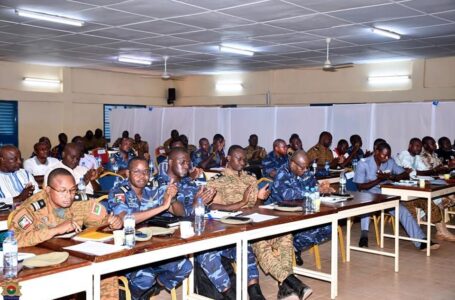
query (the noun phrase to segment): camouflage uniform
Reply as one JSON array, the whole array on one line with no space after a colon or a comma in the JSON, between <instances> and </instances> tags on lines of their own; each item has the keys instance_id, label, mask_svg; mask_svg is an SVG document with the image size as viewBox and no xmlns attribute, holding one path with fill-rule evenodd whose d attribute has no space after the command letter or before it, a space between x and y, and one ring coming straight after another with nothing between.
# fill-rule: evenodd
<instances>
[{"instance_id":1,"label":"camouflage uniform","mask_svg":"<svg viewBox=\"0 0 455 300\"><path fill-rule=\"evenodd\" d=\"M50 234L49 229L57 226L67 220L73 220L80 226L91 227L95 227L103 224L107 222L108 216L104 207L93 200L75 202L68 208L55 208L51 205L49 197L45 191L41 191L29 198L16 210L12 212L10 228L14 230L19 247L33 246L52 238Z\"/></svg>"},{"instance_id":2,"label":"camouflage uniform","mask_svg":"<svg viewBox=\"0 0 455 300\"><path fill-rule=\"evenodd\" d=\"M287 164L289 159L287 155L280 157L275 155L274 151L271 151L262 161L263 176L266 177L271 178L270 174L273 170L278 171L279 168L283 165Z\"/></svg>"},{"instance_id":3,"label":"camouflage uniform","mask_svg":"<svg viewBox=\"0 0 455 300\"><path fill-rule=\"evenodd\" d=\"M201 162L209 157L209 152L202 151L204 150L202 149L198 149L198 150L192 153L191 155L192 165L195 167L199 167L199 165Z\"/></svg>"},{"instance_id":4,"label":"camouflage uniform","mask_svg":"<svg viewBox=\"0 0 455 300\"><path fill-rule=\"evenodd\" d=\"M293 244L293 239L291 234L286 235L267 240L263 240L256 242L252 245L253 250L260 265L266 274L269 274L281 283L290 275L293 274L293 258L292 254Z\"/></svg>"},{"instance_id":5,"label":"camouflage uniform","mask_svg":"<svg viewBox=\"0 0 455 300\"><path fill-rule=\"evenodd\" d=\"M251 163L251 161L255 162L259 162L259 163L265 158L267 154L266 150L262 147L258 146L255 148L251 147L253 146L248 146L245 148L246 154L246 158L249 163ZM253 161L253 156L255 152L259 152L259 155L255 156L258 157L254 160Z\"/></svg>"},{"instance_id":6,"label":"camouflage uniform","mask_svg":"<svg viewBox=\"0 0 455 300\"><path fill-rule=\"evenodd\" d=\"M140 294L151 288L155 284L157 279L164 285L166 289L170 290L182 282L192 271L192 266L190 261L186 258L162 263L157 263L138 269L125 275L129 280L130 286L133 290L133 294ZM164 194L168 186L161 183L156 179L152 179L142 191L142 197L140 200L130 185L129 181L126 179L110 191L108 201L109 208L117 215L123 212L127 212L130 208L133 213L152 209L161 206L163 203Z\"/></svg>"},{"instance_id":7,"label":"camouflage uniform","mask_svg":"<svg viewBox=\"0 0 455 300\"><path fill-rule=\"evenodd\" d=\"M330 164L334 158L332 151L328 148L326 148L320 144L317 144L308 150L307 155L310 162L316 161L318 165L325 165L325 164L327 160Z\"/></svg>"},{"instance_id":8,"label":"camouflage uniform","mask_svg":"<svg viewBox=\"0 0 455 300\"><path fill-rule=\"evenodd\" d=\"M252 184L256 187L256 179L252 176L243 171L240 174L227 167L221 174L215 176L214 180L208 182L207 187L216 188L217 192L214 202L221 204L230 204L238 202L242 200L244 192L248 186ZM221 262L223 256L232 260L236 259L236 247L231 247L220 250L210 251L201 254L196 257L197 261L217 290L221 292L231 287L230 279ZM260 278L255 258L251 247L249 244L247 257L248 265L248 281ZM250 198L247 206L250 207L254 206L257 196L257 188Z\"/></svg>"},{"instance_id":9,"label":"camouflage uniform","mask_svg":"<svg viewBox=\"0 0 455 300\"><path fill-rule=\"evenodd\" d=\"M140 157L144 157L145 152L146 153L149 153L149 146L147 142L142 140L139 142L134 141L132 147L136 152L139 158Z\"/></svg>"},{"instance_id":10,"label":"camouflage uniform","mask_svg":"<svg viewBox=\"0 0 455 300\"><path fill-rule=\"evenodd\" d=\"M135 157L135 155L133 151L129 151L128 154L127 160L124 160L122 155L121 152L118 152L113 155L113 157L118 166L119 170L126 169L128 168L128 164L131 159ZM110 160L109 162L106 166L106 169L110 171L113 171L112 163Z\"/></svg>"},{"instance_id":11,"label":"camouflage uniform","mask_svg":"<svg viewBox=\"0 0 455 300\"><path fill-rule=\"evenodd\" d=\"M271 194L268 203L279 203L283 201L298 200L302 200L306 191L306 187L310 188L315 187L317 182L316 179L312 173L308 171L302 177L294 175L290 170L288 164L286 164L279 169L271 187ZM323 243L331 238L331 224L327 225L323 225L310 228L294 233L294 248L298 251L308 248L316 244Z\"/></svg>"}]
</instances>

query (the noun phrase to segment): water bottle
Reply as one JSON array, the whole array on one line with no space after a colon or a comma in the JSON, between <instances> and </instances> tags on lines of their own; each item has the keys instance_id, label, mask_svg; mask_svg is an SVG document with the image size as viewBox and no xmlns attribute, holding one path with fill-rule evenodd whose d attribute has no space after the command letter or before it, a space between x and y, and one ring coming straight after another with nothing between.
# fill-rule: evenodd
<instances>
[{"instance_id":1,"label":"water bottle","mask_svg":"<svg viewBox=\"0 0 455 300\"><path fill-rule=\"evenodd\" d=\"M346 180L345 173L344 171L340 173L339 184L339 194L343 195L346 194Z\"/></svg>"},{"instance_id":2,"label":"water bottle","mask_svg":"<svg viewBox=\"0 0 455 300\"><path fill-rule=\"evenodd\" d=\"M18 254L18 250L17 241L14 236L14 231L8 231L6 239L3 242L3 271L4 277L9 279L17 277Z\"/></svg>"},{"instance_id":3,"label":"water bottle","mask_svg":"<svg viewBox=\"0 0 455 300\"><path fill-rule=\"evenodd\" d=\"M309 194L308 205L307 209L307 213L314 213L314 204L315 192L314 188L311 188Z\"/></svg>"},{"instance_id":4,"label":"water bottle","mask_svg":"<svg viewBox=\"0 0 455 300\"><path fill-rule=\"evenodd\" d=\"M329 161L326 161L325 164L325 168L324 166L325 170L325 174L327 177L330 173L330 166Z\"/></svg>"},{"instance_id":5,"label":"water bottle","mask_svg":"<svg viewBox=\"0 0 455 300\"><path fill-rule=\"evenodd\" d=\"M82 201L84 201L88 200L88 198L86 192L86 185L83 177L81 177L77 187L78 187L78 192L80 196Z\"/></svg>"},{"instance_id":6,"label":"water bottle","mask_svg":"<svg viewBox=\"0 0 455 300\"><path fill-rule=\"evenodd\" d=\"M102 166L102 161L101 157L97 156L99 157L96 157L97 164L97 168L101 166Z\"/></svg>"},{"instance_id":7,"label":"water bottle","mask_svg":"<svg viewBox=\"0 0 455 300\"><path fill-rule=\"evenodd\" d=\"M310 196L309 188L307 185L305 188L304 196L304 200L303 207L305 212L310 212L312 204Z\"/></svg>"},{"instance_id":8,"label":"water bottle","mask_svg":"<svg viewBox=\"0 0 455 300\"><path fill-rule=\"evenodd\" d=\"M312 168L313 174L314 175L316 176L317 168L317 164L315 159L312 164Z\"/></svg>"},{"instance_id":9,"label":"water bottle","mask_svg":"<svg viewBox=\"0 0 455 300\"><path fill-rule=\"evenodd\" d=\"M317 185L314 189L315 189L314 194L313 203L313 207L312 207L314 212L319 212L320 208L320 204L321 202L319 188Z\"/></svg>"},{"instance_id":10,"label":"water bottle","mask_svg":"<svg viewBox=\"0 0 455 300\"><path fill-rule=\"evenodd\" d=\"M135 218L133 214L131 209L128 209L128 211L123 220L124 224L125 245L128 248L133 248L135 245Z\"/></svg>"},{"instance_id":11,"label":"water bottle","mask_svg":"<svg viewBox=\"0 0 455 300\"><path fill-rule=\"evenodd\" d=\"M352 168L355 173L357 165L358 164L358 160L357 159L353 159L352 162Z\"/></svg>"},{"instance_id":12,"label":"water bottle","mask_svg":"<svg viewBox=\"0 0 455 300\"><path fill-rule=\"evenodd\" d=\"M150 176L152 176L155 170L155 168L152 158L150 158L149 162Z\"/></svg>"},{"instance_id":13,"label":"water bottle","mask_svg":"<svg viewBox=\"0 0 455 300\"><path fill-rule=\"evenodd\" d=\"M195 207L195 215L194 226L195 232L197 235L201 235L204 230L204 225L205 225L204 221L205 207L203 203L202 198L198 198L197 201L197 203Z\"/></svg>"}]
</instances>

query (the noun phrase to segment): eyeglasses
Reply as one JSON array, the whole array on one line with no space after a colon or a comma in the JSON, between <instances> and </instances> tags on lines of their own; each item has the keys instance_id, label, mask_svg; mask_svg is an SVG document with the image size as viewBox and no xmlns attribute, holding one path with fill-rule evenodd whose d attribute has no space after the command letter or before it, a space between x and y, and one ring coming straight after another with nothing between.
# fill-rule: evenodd
<instances>
[{"instance_id":1,"label":"eyeglasses","mask_svg":"<svg viewBox=\"0 0 455 300\"><path fill-rule=\"evenodd\" d=\"M58 190L55 188L49 185L50 188L60 194L60 195L64 196L68 194L71 196L74 196L77 192L77 188L75 187L69 190L67 189Z\"/></svg>"},{"instance_id":2,"label":"eyeglasses","mask_svg":"<svg viewBox=\"0 0 455 300\"><path fill-rule=\"evenodd\" d=\"M136 170L131 170L131 173L134 175L142 175L146 176L150 174L150 169L138 170L140 169L134 169Z\"/></svg>"}]
</instances>

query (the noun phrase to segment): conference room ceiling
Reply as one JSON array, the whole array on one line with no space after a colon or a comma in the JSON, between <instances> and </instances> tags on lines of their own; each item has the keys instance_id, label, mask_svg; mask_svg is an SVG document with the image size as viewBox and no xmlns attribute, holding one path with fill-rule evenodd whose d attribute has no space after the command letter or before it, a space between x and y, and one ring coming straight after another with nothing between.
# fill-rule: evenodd
<instances>
[{"instance_id":1,"label":"conference room ceiling","mask_svg":"<svg viewBox=\"0 0 455 300\"><path fill-rule=\"evenodd\" d=\"M145 73L162 71L164 54L169 56L168 71L174 74L206 74L239 71L251 71L322 66L325 60L326 37L332 38L331 49L331 61L335 64L349 62L360 63L451 56L455 55L455 0L410 0L403 1L381 0L208 0L66 0L0 0L0 60L13 61L63 66L116 70ZM77 27L21 17L15 13L15 9L20 9L62 16L85 21L84 26ZM150 67L117 62L119 55L148 58L154 61ZM255 51L253 56L223 53L219 51L219 44ZM403 38L397 40L372 33L372 26L399 33Z\"/></svg>"}]
</instances>

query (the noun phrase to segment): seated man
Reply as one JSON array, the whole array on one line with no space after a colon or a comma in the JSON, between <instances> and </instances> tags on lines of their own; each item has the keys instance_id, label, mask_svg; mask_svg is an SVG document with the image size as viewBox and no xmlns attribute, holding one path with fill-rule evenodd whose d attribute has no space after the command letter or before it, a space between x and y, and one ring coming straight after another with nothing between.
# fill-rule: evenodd
<instances>
[{"instance_id":1,"label":"seated man","mask_svg":"<svg viewBox=\"0 0 455 300\"><path fill-rule=\"evenodd\" d=\"M224 137L220 134L215 134L213 138L213 142L209 149L209 158L203 161L198 165L203 169L208 169L213 168L224 167L224 166L226 162L225 153L224 151L225 141Z\"/></svg>"},{"instance_id":2,"label":"seated man","mask_svg":"<svg viewBox=\"0 0 455 300\"><path fill-rule=\"evenodd\" d=\"M334 159L332 152L330 148L332 141L332 135L328 132L325 131L320 134L318 144L309 149L307 153L311 166L311 162L316 161L318 167L324 167L327 161L329 163L331 168L337 168L338 164L344 161L344 157L339 157L336 159Z\"/></svg>"},{"instance_id":3,"label":"seated man","mask_svg":"<svg viewBox=\"0 0 455 300\"><path fill-rule=\"evenodd\" d=\"M163 147L164 147L166 152L169 152L170 150L170 143L175 139L176 139L180 136L179 132L175 129L174 128L171 132L170 137L163 143Z\"/></svg>"},{"instance_id":4,"label":"seated man","mask_svg":"<svg viewBox=\"0 0 455 300\"><path fill-rule=\"evenodd\" d=\"M63 168L69 171L73 175L75 182L79 183L82 179L86 186L86 193L93 194L95 190L100 190L99 184L95 181L99 176L97 169L90 169L90 170L85 167L79 165L81 154L81 149L78 144L70 143L65 146L62 156L62 161L52 166L45 175L44 180L45 185L48 181L49 173L53 170L57 168Z\"/></svg>"},{"instance_id":5,"label":"seated man","mask_svg":"<svg viewBox=\"0 0 455 300\"><path fill-rule=\"evenodd\" d=\"M188 137L185 135L183 134L179 136L179 138L182 142L184 146L185 150L186 148L191 158L192 153L196 151L197 149L195 145L189 144Z\"/></svg>"},{"instance_id":6,"label":"seated man","mask_svg":"<svg viewBox=\"0 0 455 300\"><path fill-rule=\"evenodd\" d=\"M103 131L99 128L98 127L95 131L94 136L94 144L96 148L105 148L107 144L107 142L103 135Z\"/></svg>"},{"instance_id":7,"label":"seated man","mask_svg":"<svg viewBox=\"0 0 455 300\"><path fill-rule=\"evenodd\" d=\"M150 180L150 171L146 159L142 158L134 158L129 161L127 173L128 179L112 189L109 194L108 204L109 208L113 213L121 218L127 213L128 209L132 210L136 223L140 223L168 211L174 215L179 216L184 216L184 211L183 204L178 201L175 197L177 193L177 187L173 182L167 186L161 185L154 179ZM179 284L188 276L192 269L192 266L188 259L183 259L153 264L146 267L141 267L127 274L133 299L149 299L151 296L156 295L164 288L170 290Z\"/></svg>"},{"instance_id":8,"label":"seated man","mask_svg":"<svg viewBox=\"0 0 455 300\"><path fill-rule=\"evenodd\" d=\"M289 157L290 158L295 151L299 150L303 150L302 143L301 139L300 139L299 135L294 133L295 134L292 134L289 140L289 143L287 153Z\"/></svg>"},{"instance_id":9,"label":"seated man","mask_svg":"<svg viewBox=\"0 0 455 300\"><path fill-rule=\"evenodd\" d=\"M17 147L11 145L7 145L0 148L0 202L3 202L7 204L19 204L35 193L39 192L39 186L32 175L24 169L21 168L21 154Z\"/></svg>"},{"instance_id":10,"label":"seated man","mask_svg":"<svg viewBox=\"0 0 455 300\"><path fill-rule=\"evenodd\" d=\"M132 149L132 145L133 143L131 139L129 138L122 138L119 147L119 152L115 153L111 158L109 163L106 165L106 169L110 171L114 171L114 165L117 165L118 169L117 173L123 176L124 177L126 177L126 173L128 165L128 163L131 159L135 157L135 155Z\"/></svg>"},{"instance_id":11,"label":"seated man","mask_svg":"<svg viewBox=\"0 0 455 300\"><path fill-rule=\"evenodd\" d=\"M269 152L266 157L262 161L262 170L263 176L273 179L276 175L279 168L283 165L288 164L287 147L285 141L281 139L276 139L273 143L273 151Z\"/></svg>"},{"instance_id":12,"label":"seated man","mask_svg":"<svg viewBox=\"0 0 455 300\"><path fill-rule=\"evenodd\" d=\"M265 149L262 147L258 146L258 136L255 134L251 134L248 141L249 145L245 148L246 154L246 158L249 165L261 165L262 160L264 159L267 154Z\"/></svg>"},{"instance_id":13,"label":"seated man","mask_svg":"<svg viewBox=\"0 0 455 300\"><path fill-rule=\"evenodd\" d=\"M192 168L192 164L190 164L190 171L189 176L194 180L195 180L201 176L203 172L203 170L199 168ZM167 158L161 162L158 167L158 174L163 174L167 173L168 169L168 160ZM188 153L188 151L184 145L184 143L178 138L174 140L173 140L170 145L170 150L172 150L176 148L182 148L187 150Z\"/></svg>"},{"instance_id":14,"label":"seated man","mask_svg":"<svg viewBox=\"0 0 455 300\"><path fill-rule=\"evenodd\" d=\"M204 162L204 164L208 163L206 161L210 159L209 156L210 156L209 151L210 146L209 142L207 138L201 138L199 141L199 149L192 153L191 155L192 165L195 167L201 167L201 163Z\"/></svg>"},{"instance_id":15,"label":"seated man","mask_svg":"<svg viewBox=\"0 0 455 300\"><path fill-rule=\"evenodd\" d=\"M217 193L210 207L212 209L235 211L245 207L251 207L255 206L257 202L267 199L270 193L267 185L258 190L256 179L243 170L246 164L246 153L240 146L234 145L229 148L227 159L228 161L225 170L213 180L208 182L207 186L216 189ZM259 241L252 245L254 251L262 268L273 276L280 284L278 295L278 299L286 297L294 293L298 295L300 299L306 299L302 296L311 294L311 289L302 283L298 278L293 275L292 264L292 235L290 234L284 236L276 237L272 239ZM250 249L249 253L249 270L248 275L250 285L248 287L250 299L257 298L261 293L258 283L257 272L257 268ZM226 256L231 258L235 258L235 252L230 249L219 251L215 254ZM289 253L289 255L282 255L285 253ZM277 250L280 254L276 254Z\"/></svg>"},{"instance_id":16,"label":"seated man","mask_svg":"<svg viewBox=\"0 0 455 300\"><path fill-rule=\"evenodd\" d=\"M451 168L455 167L455 150L452 149L452 146L450 141L448 137L440 137L438 141L438 148L436 151L436 153L441 161L444 165L448 165L450 169Z\"/></svg>"},{"instance_id":17,"label":"seated man","mask_svg":"<svg viewBox=\"0 0 455 300\"><path fill-rule=\"evenodd\" d=\"M112 145L113 148L115 148L119 147L121 143L124 138L129 138L129 131L126 130L122 132L122 136L116 139L116 140Z\"/></svg>"},{"instance_id":18,"label":"seated man","mask_svg":"<svg viewBox=\"0 0 455 300\"><path fill-rule=\"evenodd\" d=\"M396 164L394 160L390 158L391 148L387 143L379 143L376 147L373 155L360 161L355 172L354 181L357 184L359 191L381 194L380 184L386 181L391 180L397 181L398 180L408 178L408 172L404 169ZM426 239L425 235L408 209L400 203L399 216L400 222L409 236L416 239ZM368 247L368 234L370 218L368 215L361 218L361 235L359 243L359 247ZM427 243L414 242L415 246L423 250L427 248ZM439 244L431 243L430 249L439 249ZM394 215L394 210L389 212Z\"/></svg>"},{"instance_id":19,"label":"seated man","mask_svg":"<svg viewBox=\"0 0 455 300\"><path fill-rule=\"evenodd\" d=\"M316 179L313 173L308 170L308 166L310 162L306 153L302 150L297 150L293 155L288 163L280 167L271 187L271 195L268 202L277 203L285 201L300 200L304 199L304 195L307 187L311 189L317 185ZM296 254L296 261L298 265L302 265L301 251L314 245L323 243L331 238L331 224L310 228L294 233L294 247ZM320 193L328 192L328 185L320 185L321 189Z\"/></svg>"},{"instance_id":20,"label":"seated man","mask_svg":"<svg viewBox=\"0 0 455 300\"><path fill-rule=\"evenodd\" d=\"M59 144L52 148L51 151L51 156L61 161L62 157L63 150L68 141L68 138L66 134L64 133L60 133L58 136ZM50 141L49 144L50 146Z\"/></svg>"},{"instance_id":21,"label":"seated man","mask_svg":"<svg viewBox=\"0 0 455 300\"><path fill-rule=\"evenodd\" d=\"M24 164L24 169L30 173L34 176L43 176L51 166L59 162L57 158L50 157L50 151L49 146L46 142L41 142L34 145L34 150L35 156L24 161L23 166Z\"/></svg>"},{"instance_id":22,"label":"seated man","mask_svg":"<svg viewBox=\"0 0 455 300\"><path fill-rule=\"evenodd\" d=\"M355 134L350 137L350 141L351 145L347 150L348 155L351 156L351 160L357 159L356 160L358 161L363 158L365 157L365 153L361 148L363 144L361 137L357 134Z\"/></svg>"},{"instance_id":23,"label":"seated man","mask_svg":"<svg viewBox=\"0 0 455 300\"><path fill-rule=\"evenodd\" d=\"M149 146L147 141L145 141L141 140L141 135L138 133L136 133L134 137L134 141L132 145L132 147L137 154L138 157L144 158L148 160L150 159Z\"/></svg>"},{"instance_id":24,"label":"seated man","mask_svg":"<svg viewBox=\"0 0 455 300\"><path fill-rule=\"evenodd\" d=\"M61 168L56 168L49 173L47 180L45 189L29 198L16 210L12 212L12 221L10 227L14 230L19 247L24 247L33 246L50 239L57 235L75 231L80 231L83 226L88 227L96 227L107 223L111 229L119 229L123 226L121 219L116 216L108 215L103 206L99 204L94 200L81 201L73 202L77 189L75 181L72 175L68 170Z\"/></svg>"},{"instance_id":25,"label":"seated man","mask_svg":"<svg viewBox=\"0 0 455 300\"><path fill-rule=\"evenodd\" d=\"M72 140L71 142L77 144L80 148L81 153L81 157L79 163L79 165L84 167L88 169L97 169L101 166L100 165L95 157L87 152L86 146L84 142L84 139L80 136L75 136Z\"/></svg>"}]
</instances>

